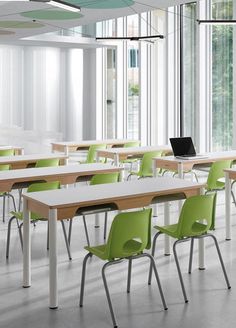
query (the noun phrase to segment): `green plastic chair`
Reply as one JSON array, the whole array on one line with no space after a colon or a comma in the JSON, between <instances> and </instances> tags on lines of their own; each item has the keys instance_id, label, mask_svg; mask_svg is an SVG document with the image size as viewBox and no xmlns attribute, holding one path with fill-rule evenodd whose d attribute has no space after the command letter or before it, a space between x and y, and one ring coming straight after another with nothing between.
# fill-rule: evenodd
<instances>
[{"instance_id":1,"label":"green plastic chair","mask_svg":"<svg viewBox=\"0 0 236 328\"><path fill-rule=\"evenodd\" d=\"M0 195L1 198L3 198L3 222L5 222L6 210L6 197L10 197L12 200L13 205L14 209L15 210L16 210L16 206L14 197L11 193L7 192L1 192ZM10 165L7 165L3 164L1 165L0 166L0 171L6 171L10 170Z\"/></svg>"},{"instance_id":2,"label":"green plastic chair","mask_svg":"<svg viewBox=\"0 0 236 328\"><path fill-rule=\"evenodd\" d=\"M84 161L79 161L79 163L84 164L86 163L87 164L96 162L96 151L102 149L106 149L107 145L105 144L95 144L97 145L92 145L90 146L88 151L86 160ZM104 160L101 161L104 162Z\"/></svg>"},{"instance_id":3,"label":"green plastic chair","mask_svg":"<svg viewBox=\"0 0 236 328\"><path fill-rule=\"evenodd\" d=\"M4 198L3 199L3 222L5 222L6 203L6 197L10 197L12 199L14 210L16 210L16 207L15 200L12 194L8 192L2 192L1 194L0 192L0 197ZM14 156L14 149L1 149L0 152L0 156ZM4 165L0 165L0 171L6 171L11 169L10 165L8 165L2 164Z\"/></svg>"},{"instance_id":4,"label":"green plastic chair","mask_svg":"<svg viewBox=\"0 0 236 328\"><path fill-rule=\"evenodd\" d=\"M120 163L125 164L129 164L131 165L130 170L132 170L132 167L134 163L138 161L138 159L136 158L127 158L127 159L120 161ZM123 147L125 148L134 147L139 147L140 145L140 141L133 141L125 143Z\"/></svg>"},{"instance_id":5,"label":"green plastic chair","mask_svg":"<svg viewBox=\"0 0 236 328\"><path fill-rule=\"evenodd\" d=\"M46 167L59 166L60 162L60 159L56 158L51 158L53 159L41 159L37 161L35 167L37 168Z\"/></svg>"},{"instance_id":6,"label":"green plastic chair","mask_svg":"<svg viewBox=\"0 0 236 328\"><path fill-rule=\"evenodd\" d=\"M178 259L176 250L176 246L180 243L185 242L191 239L190 255L189 264L189 268L188 272L191 273L194 242L195 239L205 238L209 237L213 239L215 244L218 255L221 265L228 289L232 288L231 287L227 275L221 254L218 243L216 237L212 234L208 233L212 225L212 220L215 203L216 194L210 194L206 195L194 196L186 199L181 211L178 223L165 226L155 226L153 227L159 231L155 235L153 240L152 253L153 258L155 254L156 242L157 237L161 234L165 234L173 238L177 239L173 245L173 252L183 294L186 304L188 300L186 293ZM151 283L152 271L152 267L150 267L149 276L148 282Z\"/></svg>"},{"instance_id":7,"label":"green plastic chair","mask_svg":"<svg viewBox=\"0 0 236 328\"><path fill-rule=\"evenodd\" d=\"M92 247L84 247L88 252L84 259L82 271L80 295L80 307L83 307L84 290L86 269L87 260L94 255L102 260L107 261L103 266L102 271L102 277L114 328L118 327L115 316L106 279L105 272L106 268L119 263L123 260L127 259L129 262L128 270L127 291L129 294L131 283L131 278L132 260L143 257L148 257L153 267L160 293L164 309L166 310L167 307L159 278L153 257L149 254L143 251L151 248L151 219L152 209L145 209L140 211L121 213L116 216L113 221L111 227L107 243L106 244Z\"/></svg>"},{"instance_id":8,"label":"green plastic chair","mask_svg":"<svg viewBox=\"0 0 236 328\"><path fill-rule=\"evenodd\" d=\"M153 152L148 152L144 154L141 162L139 171L137 172L131 171L127 178L127 180L133 175L135 175L139 177L139 179L142 178L149 177L153 177L153 158L162 156L162 151L151 151Z\"/></svg>"},{"instance_id":9,"label":"green plastic chair","mask_svg":"<svg viewBox=\"0 0 236 328\"><path fill-rule=\"evenodd\" d=\"M206 184L206 194L208 194L212 192L216 192L224 189L225 187L225 182L220 180L220 179L224 179L225 175L224 170L229 168L233 165L231 160L225 160L223 161L218 161L213 163L210 168ZM213 216L211 229L214 230L215 228L215 206ZM232 190L231 193L234 200L234 195ZM215 200L216 202L216 197Z\"/></svg>"},{"instance_id":10,"label":"green plastic chair","mask_svg":"<svg viewBox=\"0 0 236 328\"><path fill-rule=\"evenodd\" d=\"M119 174L120 173L116 172L115 173L111 173L99 174L94 175L90 181L90 185L94 185L112 183L119 182ZM104 240L106 240L107 224L107 217L108 211L113 210L110 208L105 208L101 209L83 212L81 214L83 218L83 222L85 231L86 238L88 246L90 246L90 242L86 221L86 215L93 214L97 214L103 212L105 212L104 229ZM68 239L70 245L71 240L72 228L72 220L73 222L72 218L70 221L69 230L69 235Z\"/></svg>"},{"instance_id":11,"label":"green plastic chair","mask_svg":"<svg viewBox=\"0 0 236 328\"><path fill-rule=\"evenodd\" d=\"M14 156L14 149L1 149L0 152L0 156Z\"/></svg>"},{"instance_id":12,"label":"green plastic chair","mask_svg":"<svg viewBox=\"0 0 236 328\"><path fill-rule=\"evenodd\" d=\"M10 241L11 229L11 225L13 220L16 220L17 225L21 244L22 249L23 251L23 240L22 236L23 218L23 212L11 211L12 216L9 221L8 224L7 241L6 256L7 260L9 257ZM56 181L54 182L50 182L34 183L29 186L27 190L27 192L36 192L50 190L60 189L60 182ZM69 259L69 260L73 259L71 257L70 249L68 241L65 227L64 222L63 220L60 220L62 227L65 241ZM31 223L34 223L38 221L49 221L36 213L31 212L31 218L30 216ZM47 249L49 249L49 235L47 231Z\"/></svg>"},{"instance_id":13,"label":"green plastic chair","mask_svg":"<svg viewBox=\"0 0 236 328\"><path fill-rule=\"evenodd\" d=\"M36 168L48 167L59 166L60 162L60 159L56 158L51 158L53 159L41 159L36 162L35 167ZM19 189L19 201L18 210L19 212L21 208L22 194L22 189Z\"/></svg>"}]
</instances>

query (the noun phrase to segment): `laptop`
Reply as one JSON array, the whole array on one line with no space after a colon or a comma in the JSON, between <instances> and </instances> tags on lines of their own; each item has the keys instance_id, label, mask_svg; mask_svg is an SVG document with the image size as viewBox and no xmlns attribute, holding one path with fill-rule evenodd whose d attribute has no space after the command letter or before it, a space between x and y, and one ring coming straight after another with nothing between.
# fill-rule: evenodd
<instances>
[{"instance_id":1,"label":"laptop","mask_svg":"<svg viewBox=\"0 0 236 328\"><path fill-rule=\"evenodd\" d=\"M207 156L199 154L196 154L196 151L191 137L178 137L176 138L171 138L169 139L171 144L172 149L175 157L177 158L184 159L198 159L207 158Z\"/></svg>"}]
</instances>

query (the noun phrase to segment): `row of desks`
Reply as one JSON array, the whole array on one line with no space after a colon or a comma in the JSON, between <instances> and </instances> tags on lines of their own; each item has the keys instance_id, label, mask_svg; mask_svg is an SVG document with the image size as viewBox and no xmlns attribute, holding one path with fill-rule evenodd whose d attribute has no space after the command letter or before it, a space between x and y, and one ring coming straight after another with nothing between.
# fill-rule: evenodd
<instances>
[{"instance_id":1,"label":"row of desks","mask_svg":"<svg viewBox=\"0 0 236 328\"><path fill-rule=\"evenodd\" d=\"M34 193L24 195L24 239L23 272L23 285L28 288L31 284L31 269L30 224L29 215L30 211L34 211L49 219L50 246L49 257L49 269L50 267L49 280L50 287L49 296L49 304L52 309L58 307L57 282L57 220L73 217L75 215L79 214L81 210L98 206L103 206L112 205L113 209L122 210L146 206L153 203L164 202L172 200L181 199L194 195L201 194L204 189L204 185L191 182L180 179L166 178L155 178L150 179L105 185L89 186ZM13 188L18 188L29 184L36 181L48 181L57 180L64 184L68 184L90 178L93 174L100 173L120 171L120 167L107 164L96 164L84 165L79 165L61 166L55 168L19 169L16 171L0 172L0 191L9 191ZM177 170L181 179L183 176L183 172L193 168L197 165L207 165L215 161L225 159L236 160L236 151L226 152L209 154L208 158L194 160L178 160L172 157L156 158L153 162L154 169L161 167L166 169ZM130 149L111 148L107 150L107 153L98 153L98 156L113 158L116 164L126 156L130 156ZM230 181L233 177L228 173L226 184L226 213L230 220L230 195ZM39 159L34 155L27 155L23 167L27 167ZM204 249L201 245L199 255L199 266L204 268ZM50 158L60 157L62 162L66 163L67 159L66 151L65 154L51 154ZM169 207L165 205L165 217L169 217ZM140 151L138 155L142 155L141 150L134 149L132 156L136 156L134 152ZM17 162L16 156L10 160ZM13 168L20 168L18 164ZM129 153L122 154L124 150Z\"/></svg>"}]
</instances>

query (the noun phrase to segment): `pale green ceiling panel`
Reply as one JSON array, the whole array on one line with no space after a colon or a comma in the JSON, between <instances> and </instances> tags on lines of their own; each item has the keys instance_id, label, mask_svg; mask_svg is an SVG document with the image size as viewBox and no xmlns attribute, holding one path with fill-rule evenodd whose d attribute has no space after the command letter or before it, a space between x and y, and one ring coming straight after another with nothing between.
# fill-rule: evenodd
<instances>
[{"instance_id":1,"label":"pale green ceiling panel","mask_svg":"<svg viewBox=\"0 0 236 328\"><path fill-rule=\"evenodd\" d=\"M30 18L38 20L63 20L78 19L82 17L83 17L83 15L79 13L75 12L71 12L62 10L54 10L48 9L50 10L38 10L26 12L22 13L21 16Z\"/></svg>"}]
</instances>

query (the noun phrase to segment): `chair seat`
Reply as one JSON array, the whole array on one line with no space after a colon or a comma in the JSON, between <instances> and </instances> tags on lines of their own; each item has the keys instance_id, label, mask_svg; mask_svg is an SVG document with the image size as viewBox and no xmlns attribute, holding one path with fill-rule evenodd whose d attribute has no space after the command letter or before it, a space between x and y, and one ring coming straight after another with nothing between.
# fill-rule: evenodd
<instances>
[{"instance_id":1,"label":"chair seat","mask_svg":"<svg viewBox=\"0 0 236 328\"><path fill-rule=\"evenodd\" d=\"M45 220L46 222L46 219L34 213L31 213L31 217L30 219L31 221L35 221L39 220L43 221ZM23 212L18 212L12 211L10 212L12 216L16 217L17 219L22 221L23 219Z\"/></svg>"},{"instance_id":2,"label":"chair seat","mask_svg":"<svg viewBox=\"0 0 236 328\"><path fill-rule=\"evenodd\" d=\"M223 190L225 187L225 183L221 181L217 180L215 185L214 188L210 188L209 186L206 186L206 190L208 191L215 190L213 191L219 190Z\"/></svg>"},{"instance_id":3,"label":"chair seat","mask_svg":"<svg viewBox=\"0 0 236 328\"><path fill-rule=\"evenodd\" d=\"M124 258L140 254L142 253L142 250L141 249L143 245L140 242L133 239L132 239L128 241L127 241L123 249L123 253L122 257L116 257L119 258ZM98 257L103 260L110 260L106 254L106 244L102 245L94 246L92 247L86 246L85 249L94 255Z\"/></svg>"},{"instance_id":4,"label":"chair seat","mask_svg":"<svg viewBox=\"0 0 236 328\"><path fill-rule=\"evenodd\" d=\"M191 229L192 229L192 234L184 235L182 235L180 236L177 229L178 225L179 224L175 224L159 227L161 226L154 226L155 229L159 230L159 231L168 235L172 237L177 239L181 239L185 237L190 237L199 236L205 233L206 231L207 225L198 222L194 222Z\"/></svg>"},{"instance_id":5,"label":"chair seat","mask_svg":"<svg viewBox=\"0 0 236 328\"><path fill-rule=\"evenodd\" d=\"M103 260L107 260L107 258L105 252L106 248L106 244L101 245L89 247L89 246L84 247L85 249L86 250L96 256Z\"/></svg>"}]
</instances>

